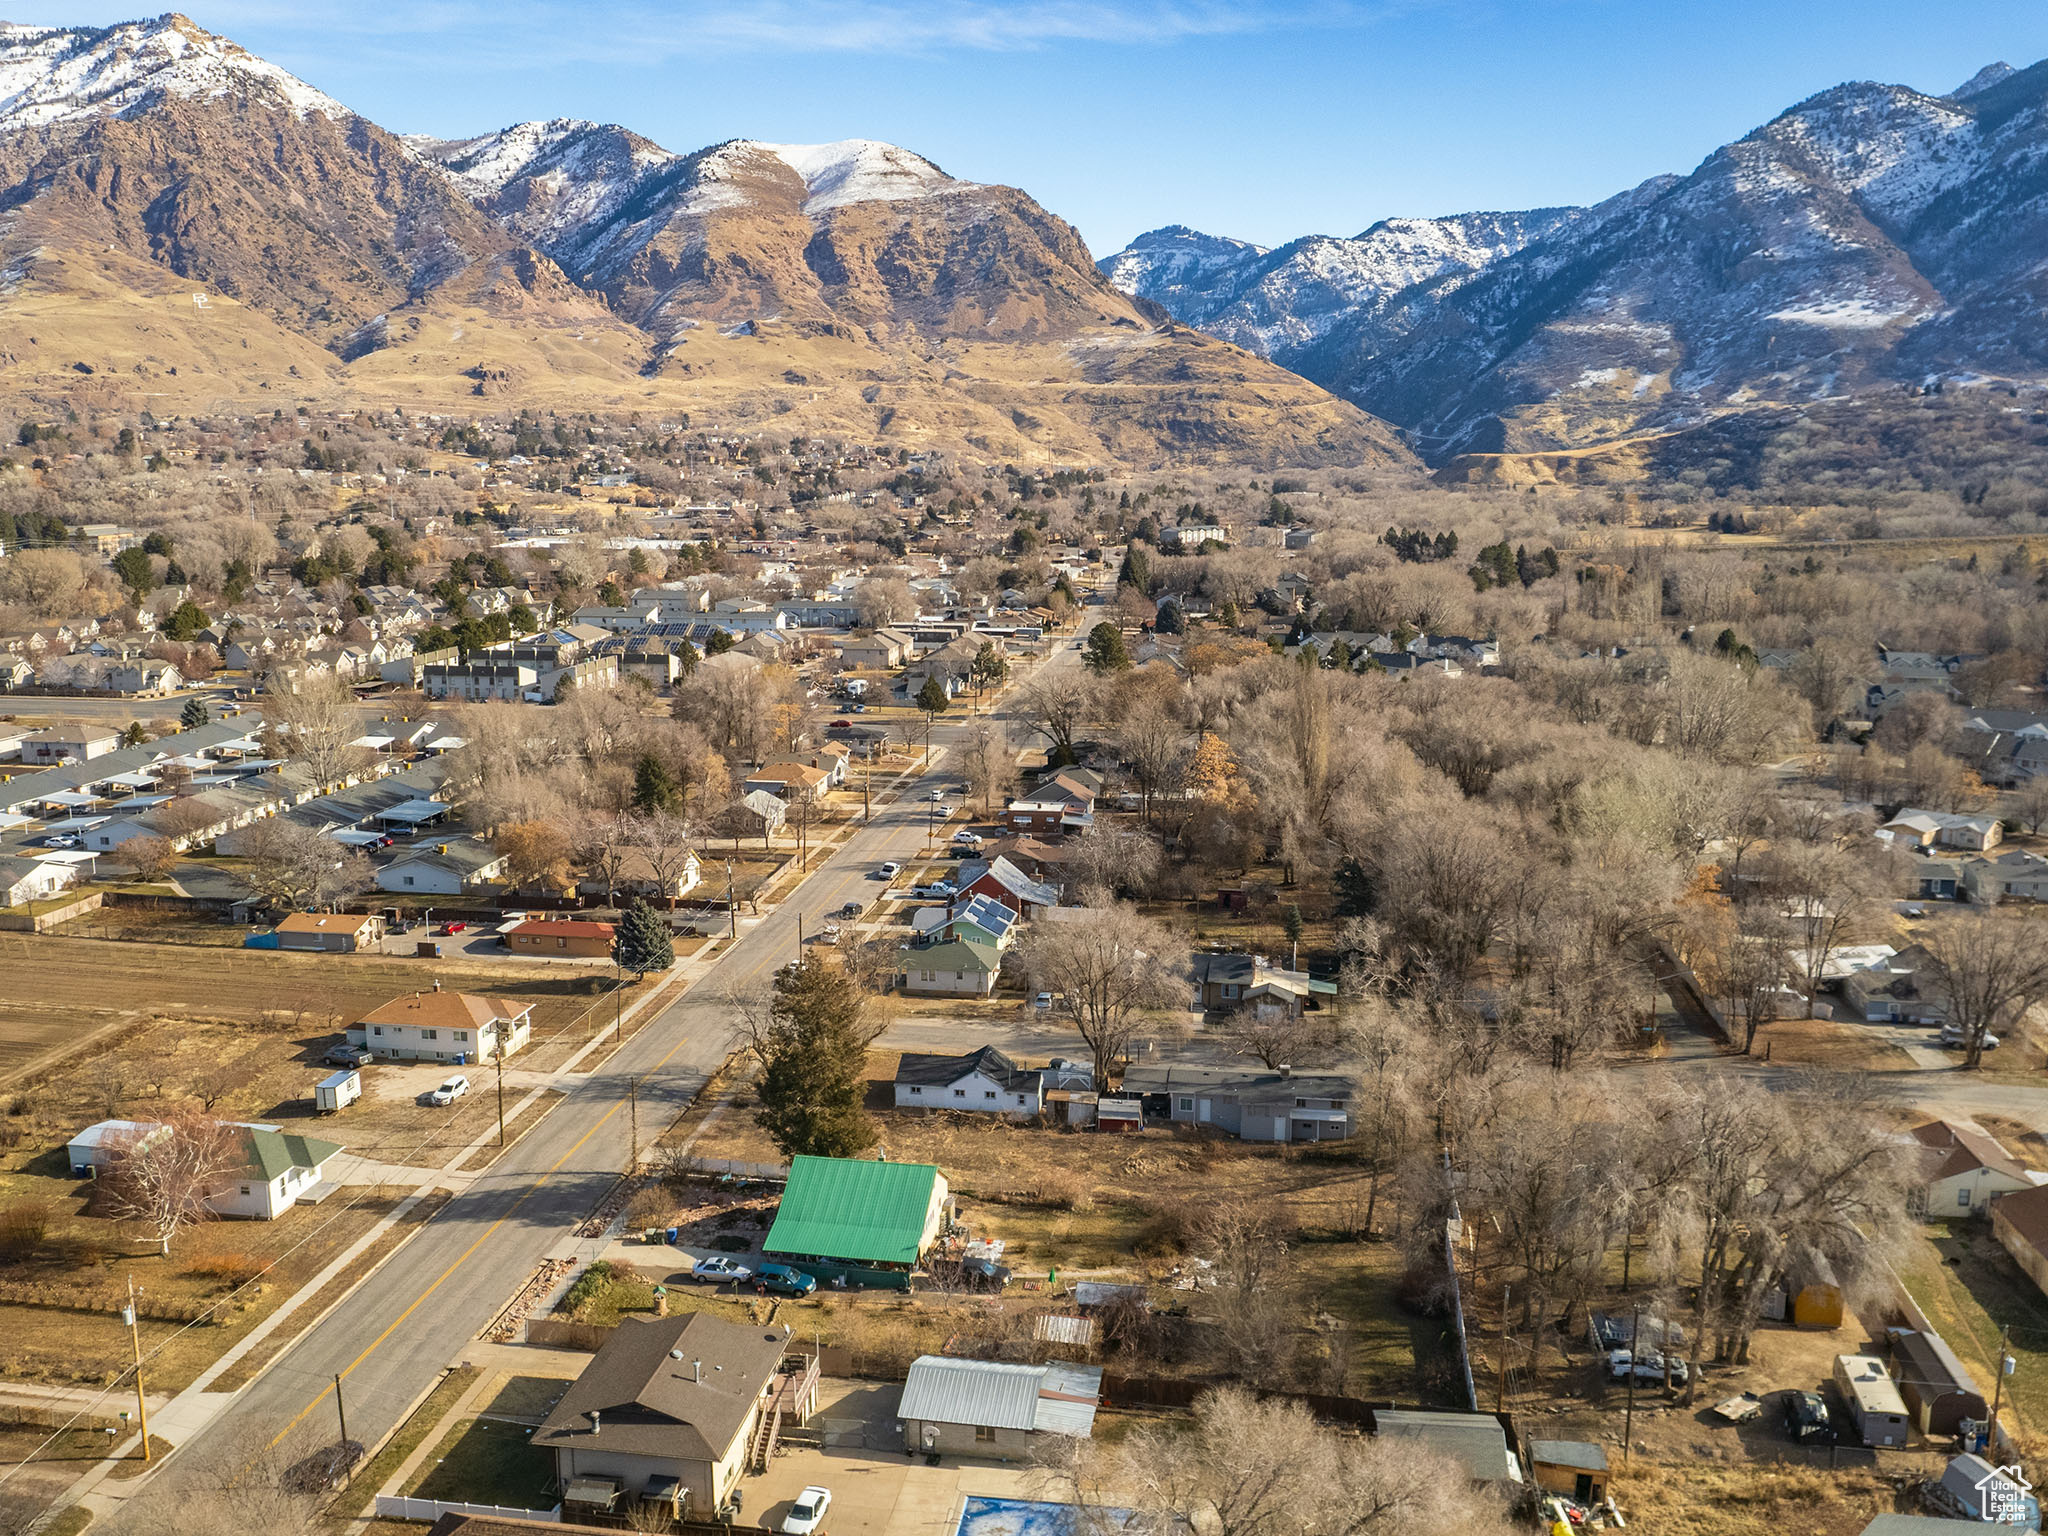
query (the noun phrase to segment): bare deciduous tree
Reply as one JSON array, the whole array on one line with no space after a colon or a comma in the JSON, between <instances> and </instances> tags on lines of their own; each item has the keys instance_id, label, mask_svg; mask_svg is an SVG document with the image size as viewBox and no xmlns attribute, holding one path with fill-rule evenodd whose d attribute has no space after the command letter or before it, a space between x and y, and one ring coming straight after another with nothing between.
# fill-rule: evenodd
<instances>
[{"instance_id":1,"label":"bare deciduous tree","mask_svg":"<svg viewBox=\"0 0 2048 1536\"><path fill-rule=\"evenodd\" d=\"M1929 955L1928 974L1947 1001L1947 1023L1963 1034L1966 1067L1975 1069L1981 1062L1986 1035L2014 1031L2030 1007L2048 997L2048 943L2044 943L2039 925L2019 915L1989 913L1982 915L1958 915L1937 925L1925 943Z\"/></svg>"},{"instance_id":2,"label":"bare deciduous tree","mask_svg":"<svg viewBox=\"0 0 2048 1536\"><path fill-rule=\"evenodd\" d=\"M136 1129L116 1138L102 1185L109 1213L117 1218L134 1220L146 1226L167 1256L176 1234L211 1215L207 1202L243 1164L243 1151L240 1129L203 1116L170 1116L161 1123L166 1129Z\"/></svg>"},{"instance_id":3,"label":"bare deciduous tree","mask_svg":"<svg viewBox=\"0 0 2048 1536\"><path fill-rule=\"evenodd\" d=\"M322 790L337 785L366 765L370 755L365 749L351 744L362 736L353 694L346 684L335 678L307 680L294 692L291 680L274 674L267 680L263 713L265 729L281 755L302 763Z\"/></svg>"},{"instance_id":4,"label":"bare deciduous tree","mask_svg":"<svg viewBox=\"0 0 2048 1536\"><path fill-rule=\"evenodd\" d=\"M241 873L254 890L273 904L294 909L331 906L369 887L372 877L369 861L359 852L349 850L316 829L277 815L254 824L238 833L238 852L244 861Z\"/></svg>"},{"instance_id":5,"label":"bare deciduous tree","mask_svg":"<svg viewBox=\"0 0 2048 1536\"><path fill-rule=\"evenodd\" d=\"M1029 925L1020 949L1020 965L1036 987L1054 993L1054 1011L1072 1023L1091 1052L1098 1088L1110 1086L1120 1077L1128 1050L1148 1011L1185 1003L1188 993L1186 946L1173 934L1126 903L1090 910L1083 921L1039 921Z\"/></svg>"}]
</instances>

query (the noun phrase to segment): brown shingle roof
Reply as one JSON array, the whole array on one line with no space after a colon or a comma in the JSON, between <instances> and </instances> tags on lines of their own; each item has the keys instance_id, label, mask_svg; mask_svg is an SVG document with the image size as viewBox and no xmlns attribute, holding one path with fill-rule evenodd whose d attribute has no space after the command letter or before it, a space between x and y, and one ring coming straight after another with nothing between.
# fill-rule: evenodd
<instances>
[{"instance_id":1,"label":"brown shingle roof","mask_svg":"<svg viewBox=\"0 0 2048 1536\"><path fill-rule=\"evenodd\" d=\"M532 1437L532 1446L600 1449L667 1460L720 1460L746 1426L782 1355L786 1339L782 1329L734 1325L700 1312L677 1319L629 1319L620 1325ZM588 1416L593 1409L601 1415L594 1433Z\"/></svg>"},{"instance_id":2,"label":"brown shingle roof","mask_svg":"<svg viewBox=\"0 0 2048 1536\"><path fill-rule=\"evenodd\" d=\"M522 922L509 931L512 936L539 935L557 937L600 937L610 940L614 935L614 925L602 921L569 919L538 919Z\"/></svg>"},{"instance_id":3,"label":"brown shingle roof","mask_svg":"<svg viewBox=\"0 0 2048 1536\"><path fill-rule=\"evenodd\" d=\"M1911 1134L1921 1145L1945 1155L1928 1177L1930 1182L1982 1167L2015 1179L2025 1180L2025 1171L1996 1140L1975 1126L1936 1120L1914 1128Z\"/></svg>"},{"instance_id":4,"label":"brown shingle roof","mask_svg":"<svg viewBox=\"0 0 2048 1536\"><path fill-rule=\"evenodd\" d=\"M2000 1196L1993 1205L1994 1214L2010 1224L2019 1237L2038 1252L2048 1256L2048 1186L2037 1186Z\"/></svg>"},{"instance_id":5,"label":"brown shingle roof","mask_svg":"<svg viewBox=\"0 0 2048 1536\"><path fill-rule=\"evenodd\" d=\"M306 912L291 914L277 924L277 931L291 933L355 933L373 920L369 916L350 914Z\"/></svg>"},{"instance_id":6,"label":"brown shingle roof","mask_svg":"<svg viewBox=\"0 0 2048 1536\"><path fill-rule=\"evenodd\" d=\"M511 1022L530 1012L530 1008L504 1000L456 992L435 990L403 995L362 1016L360 1023L369 1024L460 1028L481 1028L496 1020Z\"/></svg>"}]
</instances>

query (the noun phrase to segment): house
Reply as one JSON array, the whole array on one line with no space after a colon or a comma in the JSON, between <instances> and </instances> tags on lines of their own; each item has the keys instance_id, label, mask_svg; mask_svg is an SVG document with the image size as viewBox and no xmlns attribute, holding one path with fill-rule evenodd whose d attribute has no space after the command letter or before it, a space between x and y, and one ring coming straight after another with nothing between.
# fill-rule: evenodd
<instances>
[{"instance_id":1,"label":"house","mask_svg":"<svg viewBox=\"0 0 2048 1536\"><path fill-rule=\"evenodd\" d=\"M912 1363L903 1387L897 1415L904 1425L904 1449L911 1453L968 1455L1005 1460L1034 1460L1043 1435L1089 1438L1101 1394L1101 1367L1053 1361L1038 1366L924 1354Z\"/></svg>"},{"instance_id":2,"label":"house","mask_svg":"<svg viewBox=\"0 0 2048 1536\"><path fill-rule=\"evenodd\" d=\"M1021 917L1029 915L1032 909L1046 909L1058 905L1058 892L1053 888L1030 878L1006 859L999 856L988 863L973 861L962 864L958 876L960 897L985 896L1006 907Z\"/></svg>"},{"instance_id":3,"label":"house","mask_svg":"<svg viewBox=\"0 0 2048 1536\"><path fill-rule=\"evenodd\" d=\"M377 870L374 877L377 887L388 892L451 895L488 884L503 874L507 860L482 840L470 836L435 844L430 850L406 854Z\"/></svg>"},{"instance_id":4,"label":"house","mask_svg":"<svg viewBox=\"0 0 2048 1536\"><path fill-rule=\"evenodd\" d=\"M0 907L15 907L50 897L74 882L77 876L76 866L56 860L0 855Z\"/></svg>"},{"instance_id":5,"label":"house","mask_svg":"<svg viewBox=\"0 0 2048 1536\"><path fill-rule=\"evenodd\" d=\"M976 895L943 907L921 907L911 912L911 927L919 939L978 939L1002 951L1016 938L1017 913L988 896Z\"/></svg>"},{"instance_id":6,"label":"house","mask_svg":"<svg viewBox=\"0 0 2048 1536\"><path fill-rule=\"evenodd\" d=\"M1961 865L1963 890L1972 902L1993 906L2005 900L2039 902L2048 901L2048 858L2026 850L2015 849L1998 856L1965 860Z\"/></svg>"},{"instance_id":7,"label":"house","mask_svg":"<svg viewBox=\"0 0 2048 1536\"><path fill-rule=\"evenodd\" d=\"M840 642L840 660L847 670L892 670L901 665L914 646L909 637L896 630L884 628L864 637L849 637Z\"/></svg>"},{"instance_id":8,"label":"house","mask_svg":"<svg viewBox=\"0 0 2048 1536\"><path fill-rule=\"evenodd\" d=\"M1272 1006L1294 1016L1334 1003L1337 990L1335 982L1313 980L1307 972L1286 970L1271 965L1265 957L1246 954L1204 954L1194 956L1195 1004L1204 1011L1230 1011L1249 1006Z\"/></svg>"},{"instance_id":9,"label":"house","mask_svg":"<svg viewBox=\"0 0 2048 1536\"><path fill-rule=\"evenodd\" d=\"M531 1007L499 999L442 990L437 983L433 990L407 994L379 1006L347 1029L349 1042L365 1046L376 1055L396 1059L477 1062L515 1053L529 1041Z\"/></svg>"},{"instance_id":10,"label":"house","mask_svg":"<svg viewBox=\"0 0 2048 1536\"><path fill-rule=\"evenodd\" d=\"M1961 1215L1982 1215L2000 1197L2035 1187L2021 1165L1990 1135L1971 1123L1933 1120L1914 1128L1909 1134L1920 1150L1921 1176L1910 1202L1925 1219L1947 1219Z\"/></svg>"},{"instance_id":11,"label":"house","mask_svg":"<svg viewBox=\"0 0 2048 1536\"><path fill-rule=\"evenodd\" d=\"M615 926L606 922L557 918L523 921L503 934L508 949L517 954L553 958L611 959Z\"/></svg>"},{"instance_id":12,"label":"house","mask_svg":"<svg viewBox=\"0 0 2048 1536\"><path fill-rule=\"evenodd\" d=\"M1190 522L1160 529L1160 549L1183 552L1198 550L1206 542L1222 543L1228 543L1229 533L1227 526L1211 522Z\"/></svg>"},{"instance_id":13,"label":"house","mask_svg":"<svg viewBox=\"0 0 2048 1536\"><path fill-rule=\"evenodd\" d=\"M1876 1447L1903 1447L1909 1439L1909 1423L1906 1405L1897 1385L1886 1372L1882 1361L1873 1356L1841 1355L1835 1358L1832 1378L1849 1410L1851 1422L1862 1445Z\"/></svg>"},{"instance_id":14,"label":"house","mask_svg":"<svg viewBox=\"0 0 2048 1536\"><path fill-rule=\"evenodd\" d=\"M133 1146L150 1144L171 1134L173 1128L161 1123L111 1119L98 1122L84 1129L72 1138L66 1147L67 1165L75 1177L93 1176L107 1168L115 1155Z\"/></svg>"},{"instance_id":15,"label":"house","mask_svg":"<svg viewBox=\"0 0 2048 1536\"><path fill-rule=\"evenodd\" d=\"M628 1318L614 1331L530 1437L530 1445L553 1456L566 1517L580 1513L624 1515L632 1504L663 1506L707 1522L727 1507L748 1463L750 1448L786 1379L781 1373L788 1333L784 1327L735 1324L699 1311L677 1318Z\"/></svg>"},{"instance_id":16,"label":"house","mask_svg":"<svg viewBox=\"0 0 2048 1536\"><path fill-rule=\"evenodd\" d=\"M1123 1079L1123 1092L1143 1097L1147 1114L1190 1125L1211 1126L1248 1141L1297 1142L1343 1139L1353 1134L1350 1107L1358 1095L1355 1081L1340 1073L1295 1073L1291 1068L1265 1069L1145 1063L1131 1067Z\"/></svg>"},{"instance_id":17,"label":"house","mask_svg":"<svg viewBox=\"0 0 2048 1536\"><path fill-rule=\"evenodd\" d=\"M1522 1484L1523 1474L1500 1420L1491 1414L1419 1410L1381 1409L1374 1413L1375 1438L1415 1441L1463 1466L1472 1482L1482 1484Z\"/></svg>"},{"instance_id":18,"label":"house","mask_svg":"<svg viewBox=\"0 0 2048 1536\"><path fill-rule=\"evenodd\" d=\"M1990 1209L1993 1236L2044 1294L2048 1296L2048 1186L2030 1187L2006 1194L1992 1203Z\"/></svg>"},{"instance_id":19,"label":"house","mask_svg":"<svg viewBox=\"0 0 2048 1536\"><path fill-rule=\"evenodd\" d=\"M1582 1505L1598 1503L1607 1497L1608 1461L1603 1448L1588 1442L1530 1439L1526 1447L1531 1479L1538 1488L1561 1494Z\"/></svg>"},{"instance_id":20,"label":"house","mask_svg":"<svg viewBox=\"0 0 2048 1536\"><path fill-rule=\"evenodd\" d=\"M1909 879L1909 892L1916 900L1952 900L1958 896L1965 867L1960 861L1921 854L1913 857Z\"/></svg>"},{"instance_id":21,"label":"house","mask_svg":"<svg viewBox=\"0 0 2048 1536\"><path fill-rule=\"evenodd\" d=\"M1073 846L1028 835L1012 835L998 838L985 844L981 853L988 859L1005 858L1022 872L1041 883L1058 886L1066 879L1066 871L1075 854Z\"/></svg>"},{"instance_id":22,"label":"house","mask_svg":"<svg viewBox=\"0 0 2048 1536\"><path fill-rule=\"evenodd\" d=\"M22 743L21 760L27 766L46 766L69 761L86 762L113 752L120 747L118 734L75 729L68 731L54 731L29 737Z\"/></svg>"},{"instance_id":23,"label":"house","mask_svg":"<svg viewBox=\"0 0 2048 1536\"><path fill-rule=\"evenodd\" d=\"M1931 957L1923 945L1913 945L1894 955L1880 968L1857 971L1842 978L1841 993L1847 1014L1870 1022L1884 1021L1939 1024L1947 1017L1947 1000L1927 968Z\"/></svg>"},{"instance_id":24,"label":"house","mask_svg":"<svg viewBox=\"0 0 2048 1536\"><path fill-rule=\"evenodd\" d=\"M1905 810L1878 829L1878 835L1898 844L1923 848L1935 846L1983 852L1997 845L2003 834L2002 824L1997 817L1910 810Z\"/></svg>"},{"instance_id":25,"label":"house","mask_svg":"<svg viewBox=\"0 0 2048 1536\"><path fill-rule=\"evenodd\" d=\"M378 916L321 912L292 913L276 925L279 949L348 953L375 946L381 939L383 924Z\"/></svg>"},{"instance_id":26,"label":"house","mask_svg":"<svg viewBox=\"0 0 2048 1536\"><path fill-rule=\"evenodd\" d=\"M1024 1068L995 1046L987 1046L961 1056L925 1053L904 1053L894 1080L895 1106L900 1109L955 1110L998 1114L1014 1118L1028 1118L1042 1111L1047 1074L1043 1069Z\"/></svg>"},{"instance_id":27,"label":"house","mask_svg":"<svg viewBox=\"0 0 2048 1536\"><path fill-rule=\"evenodd\" d=\"M804 800L814 803L822 802L833 781L829 770L796 762L784 760L770 763L750 774L741 784L741 792L765 791L791 803Z\"/></svg>"},{"instance_id":28,"label":"house","mask_svg":"<svg viewBox=\"0 0 2048 1536\"><path fill-rule=\"evenodd\" d=\"M907 995L988 997L993 993L1002 966L999 947L983 938L963 935L931 944L902 947L896 984Z\"/></svg>"},{"instance_id":29,"label":"house","mask_svg":"<svg viewBox=\"0 0 2048 1536\"><path fill-rule=\"evenodd\" d=\"M242 1125L235 1128L240 1133L242 1164L204 1203L216 1214L224 1217L274 1221L320 1184L325 1165L344 1150L340 1145L262 1125Z\"/></svg>"},{"instance_id":30,"label":"house","mask_svg":"<svg viewBox=\"0 0 2048 1536\"><path fill-rule=\"evenodd\" d=\"M1891 1334L1898 1387L1912 1421L1923 1434L1946 1437L1959 1434L1962 1420L1989 1421L1989 1406L1967 1369L1938 1333L1892 1329Z\"/></svg>"},{"instance_id":31,"label":"house","mask_svg":"<svg viewBox=\"0 0 2048 1536\"><path fill-rule=\"evenodd\" d=\"M1102 786L1101 776L1089 770L1064 769L1041 782L1031 791L1008 802L1003 819L1009 832L1056 839L1092 826L1094 807Z\"/></svg>"},{"instance_id":32,"label":"house","mask_svg":"<svg viewBox=\"0 0 2048 1536\"><path fill-rule=\"evenodd\" d=\"M840 1278L850 1283L907 1290L910 1272L943 1230L949 1203L947 1182L935 1165L799 1156L792 1160L787 1186L762 1250L767 1257L807 1272L826 1284Z\"/></svg>"},{"instance_id":33,"label":"house","mask_svg":"<svg viewBox=\"0 0 2048 1536\"><path fill-rule=\"evenodd\" d=\"M603 878L587 877L578 882L578 893L587 897L600 897L608 902L621 892L652 898L680 898L696 887L701 877L700 862L694 850L684 851L680 867L670 866L659 876L641 851L633 850L627 853L615 880L608 886Z\"/></svg>"}]
</instances>

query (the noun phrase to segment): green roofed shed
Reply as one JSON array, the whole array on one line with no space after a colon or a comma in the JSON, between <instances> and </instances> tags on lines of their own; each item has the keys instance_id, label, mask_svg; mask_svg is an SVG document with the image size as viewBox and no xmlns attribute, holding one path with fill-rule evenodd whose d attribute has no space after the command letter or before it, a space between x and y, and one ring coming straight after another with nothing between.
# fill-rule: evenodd
<instances>
[{"instance_id":1,"label":"green roofed shed","mask_svg":"<svg viewBox=\"0 0 2048 1536\"><path fill-rule=\"evenodd\" d=\"M949 1186L936 1165L800 1156L792 1161L787 1188L763 1248L766 1254L783 1261L815 1260L831 1265L912 1267L938 1236Z\"/></svg>"}]
</instances>

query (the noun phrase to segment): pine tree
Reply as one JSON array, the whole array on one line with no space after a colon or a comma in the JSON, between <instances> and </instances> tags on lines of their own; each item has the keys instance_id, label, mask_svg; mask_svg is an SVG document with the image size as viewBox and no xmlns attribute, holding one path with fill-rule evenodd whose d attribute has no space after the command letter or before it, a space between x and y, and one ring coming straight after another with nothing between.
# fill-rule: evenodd
<instances>
[{"instance_id":1,"label":"pine tree","mask_svg":"<svg viewBox=\"0 0 2048 1536\"><path fill-rule=\"evenodd\" d=\"M642 754L635 768L634 802L637 809L646 814L677 809L681 801L681 790L668 766L656 754Z\"/></svg>"},{"instance_id":2,"label":"pine tree","mask_svg":"<svg viewBox=\"0 0 2048 1536\"><path fill-rule=\"evenodd\" d=\"M665 922L643 901L636 900L625 910L615 932L613 958L623 970L632 971L638 979L651 971L665 971L673 966L675 959L671 933Z\"/></svg>"},{"instance_id":3,"label":"pine tree","mask_svg":"<svg viewBox=\"0 0 2048 1536\"><path fill-rule=\"evenodd\" d=\"M1120 627L1110 621L1102 621L1091 630L1084 655L1086 666L1099 675L1128 670L1132 665Z\"/></svg>"},{"instance_id":4,"label":"pine tree","mask_svg":"<svg viewBox=\"0 0 2048 1536\"><path fill-rule=\"evenodd\" d=\"M1379 897L1378 886L1371 872L1356 859L1345 859L1337 869L1332 883L1337 900L1336 913L1341 916L1368 916L1376 909Z\"/></svg>"},{"instance_id":5,"label":"pine tree","mask_svg":"<svg viewBox=\"0 0 2048 1536\"><path fill-rule=\"evenodd\" d=\"M737 639L729 632L722 629L714 629L706 641L705 654L712 656L723 654L733 649L738 643Z\"/></svg>"},{"instance_id":6,"label":"pine tree","mask_svg":"<svg viewBox=\"0 0 2048 1536\"><path fill-rule=\"evenodd\" d=\"M756 1085L757 1123L785 1156L852 1157L869 1148L877 1137L876 1125L864 1108L866 1052L878 1031L865 1020L861 993L851 978L838 968L829 968L814 954L777 974L768 1022L755 1030L751 1046L762 1066Z\"/></svg>"},{"instance_id":7,"label":"pine tree","mask_svg":"<svg viewBox=\"0 0 2048 1536\"><path fill-rule=\"evenodd\" d=\"M189 730L208 724L211 720L210 710L203 700L196 698L188 699L180 713L180 724L182 729Z\"/></svg>"}]
</instances>

